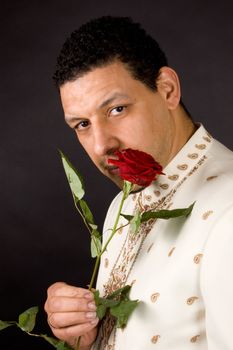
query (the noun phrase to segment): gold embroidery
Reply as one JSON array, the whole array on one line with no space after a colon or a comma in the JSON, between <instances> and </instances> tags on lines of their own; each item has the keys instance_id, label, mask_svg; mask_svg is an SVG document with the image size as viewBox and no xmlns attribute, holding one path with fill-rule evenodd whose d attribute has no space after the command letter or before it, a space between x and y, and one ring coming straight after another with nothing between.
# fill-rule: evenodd
<instances>
[{"instance_id":1,"label":"gold embroidery","mask_svg":"<svg viewBox=\"0 0 233 350\"><path fill-rule=\"evenodd\" d=\"M165 190L168 189L169 185L167 184L161 184L158 186Z\"/></svg>"},{"instance_id":2,"label":"gold embroidery","mask_svg":"<svg viewBox=\"0 0 233 350\"><path fill-rule=\"evenodd\" d=\"M197 144L194 146L198 149L202 150L206 148L206 145L204 144Z\"/></svg>"},{"instance_id":3,"label":"gold embroidery","mask_svg":"<svg viewBox=\"0 0 233 350\"><path fill-rule=\"evenodd\" d=\"M194 263L199 264L203 255L204 254L198 253L200 254L196 254L193 259L194 261Z\"/></svg>"},{"instance_id":4,"label":"gold embroidery","mask_svg":"<svg viewBox=\"0 0 233 350\"><path fill-rule=\"evenodd\" d=\"M189 172L188 176L190 176L197 170L199 166L203 164L203 162L208 158L204 155L198 162L196 166L194 166L194 168Z\"/></svg>"},{"instance_id":5,"label":"gold embroidery","mask_svg":"<svg viewBox=\"0 0 233 350\"><path fill-rule=\"evenodd\" d=\"M161 193L159 192L161 191L155 190L154 193L157 197L160 196Z\"/></svg>"},{"instance_id":6,"label":"gold embroidery","mask_svg":"<svg viewBox=\"0 0 233 350\"><path fill-rule=\"evenodd\" d=\"M210 176L205 180L209 181L218 177L217 175L212 175L214 176Z\"/></svg>"},{"instance_id":7,"label":"gold embroidery","mask_svg":"<svg viewBox=\"0 0 233 350\"><path fill-rule=\"evenodd\" d=\"M208 142L210 143L211 141L212 140L208 137L204 136L203 139Z\"/></svg>"},{"instance_id":8,"label":"gold embroidery","mask_svg":"<svg viewBox=\"0 0 233 350\"><path fill-rule=\"evenodd\" d=\"M154 244L155 243L152 243L147 250L147 253L149 253Z\"/></svg>"},{"instance_id":9,"label":"gold embroidery","mask_svg":"<svg viewBox=\"0 0 233 350\"><path fill-rule=\"evenodd\" d=\"M122 234L123 230L123 225L120 227L119 228L117 231L118 234Z\"/></svg>"},{"instance_id":10,"label":"gold embroidery","mask_svg":"<svg viewBox=\"0 0 233 350\"><path fill-rule=\"evenodd\" d=\"M179 175L177 174L172 175L168 176L169 179L173 181L176 181L179 177Z\"/></svg>"},{"instance_id":11,"label":"gold embroidery","mask_svg":"<svg viewBox=\"0 0 233 350\"><path fill-rule=\"evenodd\" d=\"M191 305L199 298L195 296L191 296L193 297L189 297L186 302L188 305Z\"/></svg>"},{"instance_id":12,"label":"gold embroidery","mask_svg":"<svg viewBox=\"0 0 233 350\"><path fill-rule=\"evenodd\" d=\"M131 258L130 256L130 261L132 261L135 257L136 254L134 254L136 253L132 254Z\"/></svg>"},{"instance_id":13,"label":"gold embroidery","mask_svg":"<svg viewBox=\"0 0 233 350\"><path fill-rule=\"evenodd\" d=\"M158 340L160 337L160 335L156 335L151 338L151 342L154 344L156 344Z\"/></svg>"},{"instance_id":14,"label":"gold embroidery","mask_svg":"<svg viewBox=\"0 0 233 350\"><path fill-rule=\"evenodd\" d=\"M101 326L99 329L99 334L95 345L97 346L96 348L100 349L100 346L103 345L103 349L108 349L108 346L113 346L109 344L108 343L109 336L114 328L115 324L116 324L115 319L109 312L104 319L102 321ZM114 345L113 348L114 350Z\"/></svg>"},{"instance_id":15,"label":"gold embroidery","mask_svg":"<svg viewBox=\"0 0 233 350\"><path fill-rule=\"evenodd\" d=\"M173 204L173 202L172 202L167 205L167 209L169 209Z\"/></svg>"},{"instance_id":16,"label":"gold embroidery","mask_svg":"<svg viewBox=\"0 0 233 350\"><path fill-rule=\"evenodd\" d=\"M193 336L190 340L191 343L195 343L198 339L200 336L201 335L195 335L197 336Z\"/></svg>"},{"instance_id":17,"label":"gold embroidery","mask_svg":"<svg viewBox=\"0 0 233 350\"><path fill-rule=\"evenodd\" d=\"M185 170L189 167L188 166L187 164L180 164L182 165L178 165L177 168L180 170Z\"/></svg>"},{"instance_id":18,"label":"gold embroidery","mask_svg":"<svg viewBox=\"0 0 233 350\"><path fill-rule=\"evenodd\" d=\"M169 251L168 256L169 258L173 253L176 247L174 247Z\"/></svg>"},{"instance_id":19,"label":"gold embroidery","mask_svg":"<svg viewBox=\"0 0 233 350\"><path fill-rule=\"evenodd\" d=\"M206 212L202 215L202 219L204 220L207 220L209 216L213 213L213 210L210 210Z\"/></svg>"},{"instance_id":20,"label":"gold embroidery","mask_svg":"<svg viewBox=\"0 0 233 350\"><path fill-rule=\"evenodd\" d=\"M188 154L188 157L191 159L197 159L198 158L198 154L196 153L191 153L193 154Z\"/></svg>"},{"instance_id":21,"label":"gold embroidery","mask_svg":"<svg viewBox=\"0 0 233 350\"><path fill-rule=\"evenodd\" d=\"M117 289L122 287L126 284L135 262L142 249L144 242L157 220L156 219L152 219L141 224L137 235L134 234L129 227L128 232L125 236L125 238L116 260L109 275L109 278L103 286L104 289L103 296L109 295ZM204 163L206 156L203 156L191 170L188 174L181 179L179 183L164 196L149 205L147 204L143 204L143 196L142 192L139 193L137 202L135 204L134 213L137 211L143 212L146 210L160 210L169 208L172 202L173 197L177 191L188 178L190 176ZM116 336L116 325L111 318L107 317L101 324L98 338L100 341L101 348L106 349L102 346L108 345L108 340L112 332L114 337ZM130 258L134 252L135 255L131 262ZM188 168L187 164L184 164L184 168ZM151 246L147 249L150 250Z\"/></svg>"},{"instance_id":22,"label":"gold embroidery","mask_svg":"<svg viewBox=\"0 0 233 350\"><path fill-rule=\"evenodd\" d=\"M104 289L104 296L108 295L115 291L115 290L124 286L140 251L144 241L157 219L153 219L148 221L141 224L138 234L136 235L129 229L128 233L126 237L121 250L116 260L108 279L107 283L103 285ZM143 206L142 199L142 193L138 196L138 200L136 204L134 212L143 210L143 208L148 207L153 210L167 208L170 200L175 191L171 191L169 194L156 202L152 203L151 206ZM108 340L112 331L116 332L115 325L110 318L101 325L100 329L105 328L102 339L100 340L101 344L108 344ZM132 254L135 254L133 259L130 261Z\"/></svg>"},{"instance_id":23,"label":"gold embroidery","mask_svg":"<svg viewBox=\"0 0 233 350\"><path fill-rule=\"evenodd\" d=\"M155 303L160 295L160 293L153 293L151 296L151 300L154 304Z\"/></svg>"},{"instance_id":24,"label":"gold embroidery","mask_svg":"<svg viewBox=\"0 0 233 350\"><path fill-rule=\"evenodd\" d=\"M108 258L105 258L104 262L104 266L106 269L109 265L109 262Z\"/></svg>"}]
</instances>

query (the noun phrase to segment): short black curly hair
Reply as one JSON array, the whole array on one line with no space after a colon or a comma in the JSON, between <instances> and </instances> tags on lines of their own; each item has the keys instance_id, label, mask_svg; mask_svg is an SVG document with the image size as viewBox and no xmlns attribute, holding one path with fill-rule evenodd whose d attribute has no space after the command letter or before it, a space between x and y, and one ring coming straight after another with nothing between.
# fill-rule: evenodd
<instances>
[{"instance_id":1,"label":"short black curly hair","mask_svg":"<svg viewBox=\"0 0 233 350\"><path fill-rule=\"evenodd\" d=\"M135 23L130 17L103 16L96 19L92 19L77 30L73 31L70 36L66 40L57 59L56 70L53 76L53 80L58 88L68 81L72 81L95 68L100 67L113 62L114 60L118 60L125 64L127 68L135 79L139 80L151 89L156 91L156 80L158 76L160 68L168 65L167 58L157 42L143 29L139 23Z\"/></svg>"}]
</instances>

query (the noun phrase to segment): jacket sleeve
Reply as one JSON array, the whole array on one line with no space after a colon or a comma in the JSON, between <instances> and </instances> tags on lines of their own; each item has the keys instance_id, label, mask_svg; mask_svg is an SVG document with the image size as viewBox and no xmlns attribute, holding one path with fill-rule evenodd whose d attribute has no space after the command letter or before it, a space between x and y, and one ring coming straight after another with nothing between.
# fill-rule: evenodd
<instances>
[{"instance_id":1,"label":"jacket sleeve","mask_svg":"<svg viewBox=\"0 0 233 350\"><path fill-rule=\"evenodd\" d=\"M233 204L226 209L218 219L212 229L208 239L203 257L201 273L201 289L205 305L206 319L206 331L208 346L208 350L221 350L219 349L229 350L233 350L233 337L232 333L233 329Z\"/></svg>"}]
</instances>

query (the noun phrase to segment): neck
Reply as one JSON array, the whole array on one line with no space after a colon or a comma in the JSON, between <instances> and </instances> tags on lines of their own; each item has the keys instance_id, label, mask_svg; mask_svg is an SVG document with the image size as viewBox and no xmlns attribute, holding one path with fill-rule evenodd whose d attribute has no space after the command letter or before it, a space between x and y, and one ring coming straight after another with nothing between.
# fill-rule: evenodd
<instances>
[{"instance_id":1,"label":"neck","mask_svg":"<svg viewBox=\"0 0 233 350\"><path fill-rule=\"evenodd\" d=\"M174 157L182 148L187 142L195 132L197 129L197 127L188 115L180 105L175 111L172 111L173 116L175 123L175 136L176 134L172 148L171 156L168 162L169 163Z\"/></svg>"}]
</instances>

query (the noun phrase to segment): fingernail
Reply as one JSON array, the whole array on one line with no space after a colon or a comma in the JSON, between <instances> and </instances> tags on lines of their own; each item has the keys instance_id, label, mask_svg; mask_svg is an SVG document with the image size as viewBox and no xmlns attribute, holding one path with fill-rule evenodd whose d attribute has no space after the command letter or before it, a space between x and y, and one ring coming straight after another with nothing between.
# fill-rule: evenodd
<instances>
[{"instance_id":1,"label":"fingernail","mask_svg":"<svg viewBox=\"0 0 233 350\"><path fill-rule=\"evenodd\" d=\"M86 318L90 318L95 319L96 317L96 312L87 312L86 314Z\"/></svg>"},{"instance_id":2,"label":"fingernail","mask_svg":"<svg viewBox=\"0 0 233 350\"><path fill-rule=\"evenodd\" d=\"M88 302L88 308L91 310L96 310L96 306L94 302L90 302L89 304Z\"/></svg>"},{"instance_id":3,"label":"fingernail","mask_svg":"<svg viewBox=\"0 0 233 350\"><path fill-rule=\"evenodd\" d=\"M94 325L98 323L99 319L97 318L93 320L89 323L93 325Z\"/></svg>"},{"instance_id":4,"label":"fingernail","mask_svg":"<svg viewBox=\"0 0 233 350\"><path fill-rule=\"evenodd\" d=\"M86 293L84 296L84 298L89 299L93 299L93 294L91 293Z\"/></svg>"}]
</instances>

